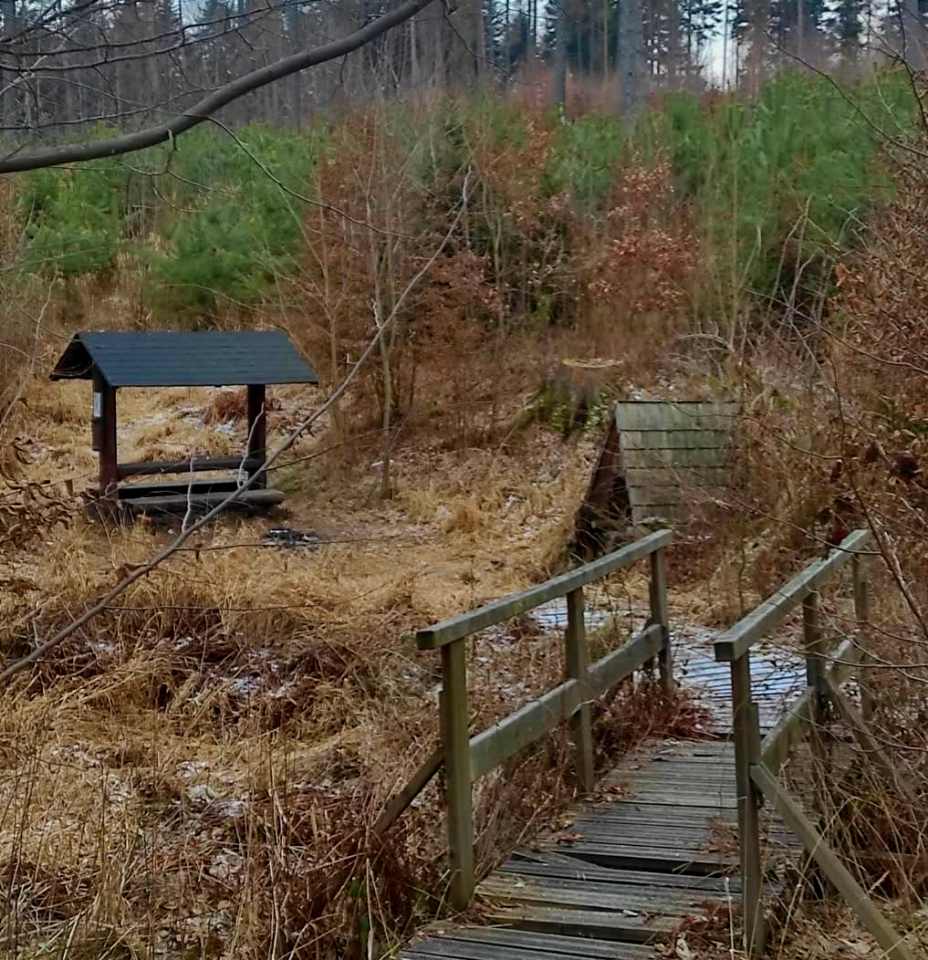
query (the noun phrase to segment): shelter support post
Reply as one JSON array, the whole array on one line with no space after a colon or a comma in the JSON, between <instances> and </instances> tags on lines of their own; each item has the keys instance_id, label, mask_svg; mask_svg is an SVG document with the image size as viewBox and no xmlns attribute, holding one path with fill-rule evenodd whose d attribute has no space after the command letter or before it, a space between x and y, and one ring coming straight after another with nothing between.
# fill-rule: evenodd
<instances>
[{"instance_id":1,"label":"shelter support post","mask_svg":"<svg viewBox=\"0 0 928 960\"><path fill-rule=\"evenodd\" d=\"M266 403L266 386L262 385L248 385L247 390L247 425L248 431L247 454L247 460L256 460L262 464L266 458L267 430ZM249 476L259 473L251 488L265 488L267 480L266 472L249 469Z\"/></svg>"},{"instance_id":2,"label":"shelter support post","mask_svg":"<svg viewBox=\"0 0 928 960\"><path fill-rule=\"evenodd\" d=\"M93 375L92 447L98 452L99 464L99 493L101 497L115 496L118 484L116 391L95 368Z\"/></svg>"}]
</instances>

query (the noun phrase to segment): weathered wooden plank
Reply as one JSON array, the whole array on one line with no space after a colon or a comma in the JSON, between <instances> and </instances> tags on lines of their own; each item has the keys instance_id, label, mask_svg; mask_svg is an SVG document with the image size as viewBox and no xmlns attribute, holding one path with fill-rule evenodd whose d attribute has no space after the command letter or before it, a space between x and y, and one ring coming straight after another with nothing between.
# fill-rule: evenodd
<instances>
[{"instance_id":1,"label":"weathered wooden plank","mask_svg":"<svg viewBox=\"0 0 928 960\"><path fill-rule=\"evenodd\" d=\"M865 548L870 538L870 530L858 530L851 534L826 557L815 561L789 581L731 628L715 644L715 656L717 661L726 662L737 660L756 642L773 630L803 599L816 590L853 558L855 554Z\"/></svg>"},{"instance_id":2,"label":"weathered wooden plank","mask_svg":"<svg viewBox=\"0 0 928 960\"><path fill-rule=\"evenodd\" d=\"M491 919L516 924L522 929L533 931L544 931L566 936L587 936L601 939L646 943L658 941L673 931L679 922L679 918L657 916L649 918L640 915L576 909L547 907L531 904L515 907L489 910L488 914Z\"/></svg>"},{"instance_id":3,"label":"weathered wooden plank","mask_svg":"<svg viewBox=\"0 0 928 960\"><path fill-rule=\"evenodd\" d=\"M546 906L586 909L677 917L681 918L698 912L701 904L721 901L725 895L698 891L662 890L659 897L645 888L620 888L590 880L579 881L554 877L527 878L511 875L504 876L497 874L484 881L477 890L482 897L503 901L512 901L522 903L535 903Z\"/></svg>"},{"instance_id":4,"label":"weathered wooden plank","mask_svg":"<svg viewBox=\"0 0 928 960\"><path fill-rule=\"evenodd\" d=\"M596 661L589 668L590 685L594 695L599 696L610 690L620 681L642 666L645 661L657 655L663 645L662 631L659 625L654 625L642 631L638 636L621 647Z\"/></svg>"},{"instance_id":5,"label":"weathered wooden plank","mask_svg":"<svg viewBox=\"0 0 928 960\"><path fill-rule=\"evenodd\" d=\"M588 812L592 815L602 812L604 816L614 815L619 817L626 816L625 811L630 811L629 815L645 817L659 821L679 818L684 821L688 818L715 819L731 816L731 805L722 807L717 804L707 803L704 798L703 806L697 804L682 806L671 801L645 801L638 799L624 799L600 806L586 804L579 806L579 812Z\"/></svg>"},{"instance_id":6,"label":"weathered wooden plank","mask_svg":"<svg viewBox=\"0 0 928 960\"><path fill-rule=\"evenodd\" d=\"M510 860L500 868L500 872L535 877L556 877L593 880L603 883L610 883L619 886L632 886L653 891L652 896L660 896L663 888L682 889L698 894L708 893L725 894L727 890L736 891L740 889L740 881L736 878L724 879L717 877L695 876L673 873L662 873L650 871L620 870L603 867L565 856L555 859L556 854L547 854L551 862L531 862Z\"/></svg>"},{"instance_id":7,"label":"weathered wooden plank","mask_svg":"<svg viewBox=\"0 0 928 960\"><path fill-rule=\"evenodd\" d=\"M544 951L527 946L523 947L519 945L518 941L504 945L458 940L444 937L423 941L410 950L403 952L399 957L411 960L433 960L437 958L452 960L574 960L581 954ZM630 955L616 954L619 958Z\"/></svg>"},{"instance_id":8,"label":"weathered wooden plank","mask_svg":"<svg viewBox=\"0 0 928 960\"><path fill-rule=\"evenodd\" d=\"M736 424L740 413L740 405L734 402L696 401L637 401L633 402L621 401L616 404L615 414L618 427L624 430L729 430Z\"/></svg>"},{"instance_id":9,"label":"weathered wooden plank","mask_svg":"<svg viewBox=\"0 0 928 960\"><path fill-rule=\"evenodd\" d=\"M203 511L210 509L227 500L230 492L193 493L189 497L183 494L143 496L124 500L120 499L121 505L132 512L140 513L148 511L174 513L184 511L189 507ZM283 493L274 489L258 490L243 490L229 505L234 509L265 509L280 504L286 498Z\"/></svg>"},{"instance_id":10,"label":"weathered wooden plank","mask_svg":"<svg viewBox=\"0 0 928 960\"><path fill-rule=\"evenodd\" d=\"M457 944L475 944L505 950L514 949L540 951L545 960L559 960L563 957L581 957L585 960L650 960L654 955L654 951L640 944L622 943L606 940L595 940L588 937L564 937L550 933L542 934L505 927L457 927L446 931L432 942L446 946L449 951L462 949ZM437 956L454 956L454 953L441 953ZM502 957L506 958L510 955L503 952ZM435 956L433 952L425 956ZM420 949L418 944L413 949Z\"/></svg>"},{"instance_id":11,"label":"weathered wooden plank","mask_svg":"<svg viewBox=\"0 0 928 960\"><path fill-rule=\"evenodd\" d=\"M632 520L634 524L657 520L662 524L670 528L685 519L688 510L684 504L674 505L662 505L650 504L632 508Z\"/></svg>"},{"instance_id":12,"label":"weathered wooden plank","mask_svg":"<svg viewBox=\"0 0 928 960\"><path fill-rule=\"evenodd\" d=\"M751 778L771 803L775 806L785 822L798 836L806 850L833 884L864 926L882 948L888 960L915 960L915 955L880 911L872 899L853 877L802 810L800 806L763 765L758 764L751 767Z\"/></svg>"},{"instance_id":13,"label":"weathered wooden plank","mask_svg":"<svg viewBox=\"0 0 928 960\"><path fill-rule=\"evenodd\" d=\"M652 813L628 812L615 808L620 805L611 805L593 809L579 810L573 822L578 822L582 818L595 818L603 822L627 825L630 829L651 827L659 829L674 830L678 828L697 828L708 831L720 828L724 825L733 826L735 821L731 814L731 810L726 811L730 816L722 817L719 810L713 809L708 813L698 813L693 816L686 816L687 812L697 808L662 807L668 814L663 817Z\"/></svg>"},{"instance_id":14,"label":"weathered wooden plank","mask_svg":"<svg viewBox=\"0 0 928 960\"><path fill-rule=\"evenodd\" d=\"M454 617L417 632L417 644L420 649L435 649L476 632L522 614L552 599L563 596L594 581L602 579L617 570L627 567L672 542L672 533L666 529L648 535L597 560L520 593L510 595L473 611Z\"/></svg>"},{"instance_id":15,"label":"weathered wooden plank","mask_svg":"<svg viewBox=\"0 0 928 960\"><path fill-rule=\"evenodd\" d=\"M184 473L219 470L236 470L241 468L247 471L254 471L261 466L262 460L243 455L235 457L210 457L196 458L178 461L147 461L120 463L117 467L119 478L126 478L134 476L147 476L176 473Z\"/></svg>"},{"instance_id":16,"label":"weathered wooden plank","mask_svg":"<svg viewBox=\"0 0 928 960\"><path fill-rule=\"evenodd\" d=\"M529 703L478 735L471 740L471 775L474 782L519 751L554 729L563 721L569 718L580 705L584 695L584 689L577 680L569 680Z\"/></svg>"},{"instance_id":17,"label":"weathered wooden plank","mask_svg":"<svg viewBox=\"0 0 928 960\"><path fill-rule=\"evenodd\" d=\"M632 507L659 506L677 506L686 500L686 495L679 485L673 486L664 486L657 488L639 485L628 487L629 502Z\"/></svg>"},{"instance_id":18,"label":"weathered wooden plank","mask_svg":"<svg viewBox=\"0 0 928 960\"><path fill-rule=\"evenodd\" d=\"M728 447L713 447L691 449L656 448L627 450L622 451L623 462L627 468L652 470L662 468L674 468L679 470L689 467L723 467L729 463L730 451Z\"/></svg>"},{"instance_id":19,"label":"weathered wooden plank","mask_svg":"<svg viewBox=\"0 0 928 960\"><path fill-rule=\"evenodd\" d=\"M571 833L572 843L581 842L592 842L606 844L615 844L623 848L633 849L645 855L651 851L656 851L663 855L668 851L676 851L687 856L681 858L682 862L689 862L694 855L702 855L703 859L710 859L716 855L709 849L711 842L711 832L701 831L688 834L668 831L664 834L654 833L650 835L629 831L625 825L594 821L593 823L576 824L571 829Z\"/></svg>"},{"instance_id":20,"label":"weathered wooden plank","mask_svg":"<svg viewBox=\"0 0 928 960\"><path fill-rule=\"evenodd\" d=\"M653 489L682 486L687 489L705 489L714 490L726 486L729 471L727 466L715 467L685 467L673 466L651 467L636 467L626 466L623 472L629 487L648 487Z\"/></svg>"},{"instance_id":21,"label":"weathered wooden plank","mask_svg":"<svg viewBox=\"0 0 928 960\"><path fill-rule=\"evenodd\" d=\"M453 933L454 939L468 939L488 943L496 943L504 945L517 942L525 945L531 949L542 949L573 956L577 955L594 960L626 960L626 958L644 958L653 956L653 951L636 944L621 944L604 940L593 940L588 937L560 937L552 933L544 937L524 930L512 930L505 927L470 927L463 930L464 938L460 937L458 932Z\"/></svg>"},{"instance_id":22,"label":"weathered wooden plank","mask_svg":"<svg viewBox=\"0 0 928 960\"><path fill-rule=\"evenodd\" d=\"M598 834L617 838L622 841L642 845L657 843L660 847L671 841L676 844L690 844L698 848L706 847L714 833L729 831L734 835L734 823L709 820L690 824L649 822L633 822L623 819L612 819L605 816L575 817L569 831L585 835Z\"/></svg>"},{"instance_id":23,"label":"weathered wooden plank","mask_svg":"<svg viewBox=\"0 0 928 960\"><path fill-rule=\"evenodd\" d=\"M690 854L671 845L663 848L644 850L640 848L597 839L590 840L582 839L562 847L558 845L554 848L569 850L572 856L606 867L658 872L684 872L700 875L722 875L737 866L737 857L731 856ZM548 844L540 844L542 850Z\"/></svg>"},{"instance_id":24,"label":"weathered wooden plank","mask_svg":"<svg viewBox=\"0 0 928 960\"><path fill-rule=\"evenodd\" d=\"M698 429L676 430L672 429L643 431L624 429L621 434L621 441L623 452L639 450L670 450L727 448L731 443L730 430L710 430Z\"/></svg>"}]
</instances>

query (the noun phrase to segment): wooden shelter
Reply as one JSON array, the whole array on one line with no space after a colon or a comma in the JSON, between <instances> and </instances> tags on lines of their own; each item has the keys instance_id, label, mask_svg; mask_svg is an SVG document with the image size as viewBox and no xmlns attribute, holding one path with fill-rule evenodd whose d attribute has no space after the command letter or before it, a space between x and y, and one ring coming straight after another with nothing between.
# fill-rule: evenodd
<instances>
[{"instance_id":1,"label":"wooden shelter","mask_svg":"<svg viewBox=\"0 0 928 960\"><path fill-rule=\"evenodd\" d=\"M83 332L75 334L51 374L51 380L84 379L93 381L92 445L99 457L98 497L133 513L186 510L191 507L208 510L241 486L242 474L254 479L248 490L242 492L235 505L255 511L272 507L284 499L282 492L268 488L266 474L262 473L267 437L266 389L269 384L318 384L318 377L284 333L278 331L206 332L161 331L157 332ZM122 388L191 387L245 386L247 393L247 441L242 456L159 462L119 462L117 451L117 391ZM205 479L126 483L130 478L235 470L235 474Z\"/></svg>"},{"instance_id":2,"label":"wooden shelter","mask_svg":"<svg viewBox=\"0 0 928 960\"><path fill-rule=\"evenodd\" d=\"M733 433L741 409L737 403L724 401L618 401L609 424L609 429L576 523L576 545L587 556L604 548L614 533L651 521L670 526L687 520L696 505L717 499L728 486Z\"/></svg>"}]
</instances>

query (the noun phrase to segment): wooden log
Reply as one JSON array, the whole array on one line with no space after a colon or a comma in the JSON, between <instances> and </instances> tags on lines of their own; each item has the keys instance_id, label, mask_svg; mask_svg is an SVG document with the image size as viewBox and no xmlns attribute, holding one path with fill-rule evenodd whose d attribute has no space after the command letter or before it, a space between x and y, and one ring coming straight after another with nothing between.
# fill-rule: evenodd
<instances>
[{"instance_id":1,"label":"wooden log","mask_svg":"<svg viewBox=\"0 0 928 960\"><path fill-rule=\"evenodd\" d=\"M552 599L566 595L572 591L605 577L617 570L627 567L670 543L673 535L669 530L661 530L648 535L601 558L525 591L497 600L478 609L449 619L419 631L416 638L419 649L436 649L474 633L522 614Z\"/></svg>"},{"instance_id":2,"label":"wooden log","mask_svg":"<svg viewBox=\"0 0 928 960\"><path fill-rule=\"evenodd\" d=\"M459 910L465 910L472 898L475 884L474 867L474 831L471 784L471 754L468 730L469 718L466 659L466 648L462 640L442 647L443 686L440 705L441 717L441 734L446 766L446 788L452 905Z\"/></svg>"},{"instance_id":3,"label":"wooden log","mask_svg":"<svg viewBox=\"0 0 928 960\"><path fill-rule=\"evenodd\" d=\"M594 760L590 702L591 696L588 672L589 662L584 615L584 597L582 587L567 594L567 610L568 620L565 641L566 646L565 655L566 676L579 684L580 703L571 718L571 730L575 755L575 768L578 786L583 793L591 793L594 786Z\"/></svg>"},{"instance_id":4,"label":"wooden log","mask_svg":"<svg viewBox=\"0 0 928 960\"><path fill-rule=\"evenodd\" d=\"M847 563L870 542L870 530L858 530L848 536L828 557L817 560L781 587L771 596L727 631L715 644L715 660L722 662L729 662L738 659L756 642L768 634L807 596L816 590Z\"/></svg>"},{"instance_id":5,"label":"wooden log","mask_svg":"<svg viewBox=\"0 0 928 960\"><path fill-rule=\"evenodd\" d=\"M883 950L888 960L915 960L915 955L842 863L825 839L806 816L799 805L762 764L751 766L751 778L769 801L774 805L786 824L794 833L864 926Z\"/></svg>"},{"instance_id":6,"label":"wooden log","mask_svg":"<svg viewBox=\"0 0 928 960\"><path fill-rule=\"evenodd\" d=\"M763 875L762 871L758 798L750 776L751 765L760 761L760 746L757 707L752 701L750 663L750 656L744 656L731 663L736 784L738 811L739 854L742 880L743 928L743 947L749 957L760 956L764 948L766 936L762 896Z\"/></svg>"}]
</instances>

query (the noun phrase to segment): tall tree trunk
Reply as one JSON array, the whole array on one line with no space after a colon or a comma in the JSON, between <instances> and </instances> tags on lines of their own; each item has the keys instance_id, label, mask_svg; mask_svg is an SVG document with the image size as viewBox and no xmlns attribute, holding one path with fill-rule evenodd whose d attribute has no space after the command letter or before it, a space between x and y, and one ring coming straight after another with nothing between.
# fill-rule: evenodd
<instances>
[{"instance_id":1,"label":"tall tree trunk","mask_svg":"<svg viewBox=\"0 0 928 960\"><path fill-rule=\"evenodd\" d=\"M765 0L751 0L749 7L750 24L749 33L749 39L750 47L746 66L748 87L751 95L756 96L760 89L767 46L768 8Z\"/></svg>"},{"instance_id":2,"label":"tall tree trunk","mask_svg":"<svg viewBox=\"0 0 928 960\"><path fill-rule=\"evenodd\" d=\"M642 0L620 0L619 11L618 54L619 74L622 86L622 107L624 116L631 116L639 107L644 94L645 66L643 15Z\"/></svg>"},{"instance_id":3,"label":"tall tree trunk","mask_svg":"<svg viewBox=\"0 0 928 960\"><path fill-rule=\"evenodd\" d=\"M902 53L907 64L914 70L924 70L928 65L928 56L926 56L926 46L928 46L928 35L921 13L919 0L902 0L900 8L901 17Z\"/></svg>"},{"instance_id":4,"label":"tall tree trunk","mask_svg":"<svg viewBox=\"0 0 928 960\"><path fill-rule=\"evenodd\" d=\"M554 101L562 110L566 104L567 62L567 38L568 22L567 5L570 0L558 0L557 5L556 34L556 57L554 81Z\"/></svg>"},{"instance_id":5,"label":"tall tree trunk","mask_svg":"<svg viewBox=\"0 0 928 960\"><path fill-rule=\"evenodd\" d=\"M806 0L796 0L797 6L796 41L796 54L800 61L805 60L806 48L806 35L807 27L806 23L807 17Z\"/></svg>"}]
</instances>

